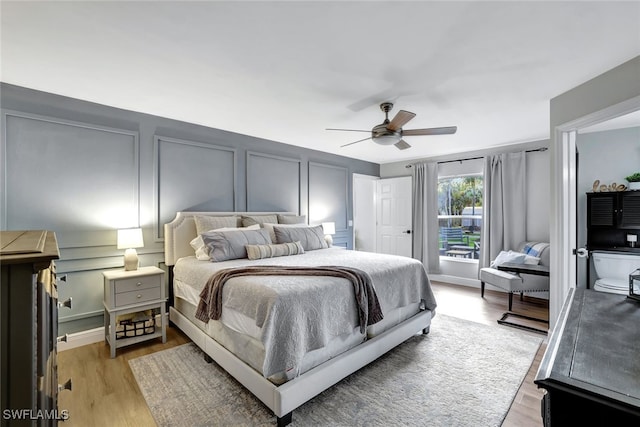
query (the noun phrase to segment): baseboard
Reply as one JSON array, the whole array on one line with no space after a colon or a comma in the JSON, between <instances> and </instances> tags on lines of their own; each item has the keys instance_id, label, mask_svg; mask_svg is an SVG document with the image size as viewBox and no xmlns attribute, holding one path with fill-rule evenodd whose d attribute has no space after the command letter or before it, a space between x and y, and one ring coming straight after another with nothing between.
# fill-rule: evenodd
<instances>
[{"instance_id":1,"label":"baseboard","mask_svg":"<svg viewBox=\"0 0 640 427\"><path fill-rule=\"evenodd\" d=\"M71 349L99 342L105 340L104 333L104 327L99 327L92 329L88 330L70 334L66 334L67 339L66 342L62 341L57 343L57 351L60 352Z\"/></svg>"},{"instance_id":2,"label":"baseboard","mask_svg":"<svg viewBox=\"0 0 640 427\"><path fill-rule=\"evenodd\" d=\"M440 274L429 274L429 278L434 281L444 282L447 283L459 285L476 288L480 289L480 281L476 279L471 279L462 277Z\"/></svg>"},{"instance_id":3,"label":"baseboard","mask_svg":"<svg viewBox=\"0 0 640 427\"><path fill-rule=\"evenodd\" d=\"M100 342L105 340L104 326L88 330L75 333L66 334L67 340L65 341L58 342L57 347L57 351L60 352L71 349ZM160 316L159 313L156 317L156 322L160 322ZM167 323L169 319L167 313Z\"/></svg>"},{"instance_id":4,"label":"baseboard","mask_svg":"<svg viewBox=\"0 0 640 427\"><path fill-rule=\"evenodd\" d=\"M480 280L440 274L429 274L429 278L434 281L470 287L480 289ZM525 292L525 296L535 299L548 300L548 292ZM507 291L491 285L487 283L486 289L498 292L508 293Z\"/></svg>"}]
</instances>

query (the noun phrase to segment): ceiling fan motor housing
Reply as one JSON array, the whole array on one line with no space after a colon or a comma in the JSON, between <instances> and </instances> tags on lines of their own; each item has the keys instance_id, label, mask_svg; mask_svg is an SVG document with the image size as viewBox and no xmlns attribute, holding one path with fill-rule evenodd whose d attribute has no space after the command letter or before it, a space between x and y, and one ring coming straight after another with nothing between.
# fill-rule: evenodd
<instances>
[{"instance_id":1,"label":"ceiling fan motor housing","mask_svg":"<svg viewBox=\"0 0 640 427\"><path fill-rule=\"evenodd\" d=\"M381 145L392 145L398 143L402 138L402 129L394 131L387 128L387 123L383 123L374 127L371 132L373 141Z\"/></svg>"}]
</instances>

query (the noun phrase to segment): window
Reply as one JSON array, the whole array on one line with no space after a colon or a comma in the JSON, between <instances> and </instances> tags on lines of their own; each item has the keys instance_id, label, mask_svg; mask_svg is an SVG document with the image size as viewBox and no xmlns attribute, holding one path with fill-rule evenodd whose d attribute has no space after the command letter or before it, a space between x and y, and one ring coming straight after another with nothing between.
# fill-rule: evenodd
<instances>
[{"instance_id":1,"label":"window","mask_svg":"<svg viewBox=\"0 0 640 427\"><path fill-rule=\"evenodd\" d=\"M480 234L482 223L482 210L483 176L480 174L440 177L438 181L439 225L439 245L440 255L458 258L479 259L480 243Z\"/></svg>"}]
</instances>

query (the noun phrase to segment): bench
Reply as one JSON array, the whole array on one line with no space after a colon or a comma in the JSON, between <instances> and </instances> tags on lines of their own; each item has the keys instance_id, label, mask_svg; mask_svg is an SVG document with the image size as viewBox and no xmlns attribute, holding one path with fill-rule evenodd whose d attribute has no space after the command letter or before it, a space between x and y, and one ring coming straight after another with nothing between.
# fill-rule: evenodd
<instances>
[{"instance_id":1,"label":"bench","mask_svg":"<svg viewBox=\"0 0 640 427\"><path fill-rule=\"evenodd\" d=\"M454 245L468 245L468 241L465 243L465 238L463 230L461 227L440 227L440 236L445 250L449 250Z\"/></svg>"}]
</instances>

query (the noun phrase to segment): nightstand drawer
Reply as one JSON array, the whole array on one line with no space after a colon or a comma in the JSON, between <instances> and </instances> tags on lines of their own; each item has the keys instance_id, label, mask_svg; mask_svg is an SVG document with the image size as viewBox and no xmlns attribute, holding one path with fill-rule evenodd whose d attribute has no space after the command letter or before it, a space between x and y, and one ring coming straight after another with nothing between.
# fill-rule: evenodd
<instances>
[{"instance_id":1,"label":"nightstand drawer","mask_svg":"<svg viewBox=\"0 0 640 427\"><path fill-rule=\"evenodd\" d=\"M154 288L141 289L133 291L128 292L116 293L115 298L115 306L120 307L132 304L142 303L143 302L156 300L161 298L161 290L159 286Z\"/></svg>"},{"instance_id":2,"label":"nightstand drawer","mask_svg":"<svg viewBox=\"0 0 640 427\"><path fill-rule=\"evenodd\" d=\"M114 281L115 291L116 294L120 293L140 290L155 287L160 288L162 276L156 274L156 275L136 277L118 279Z\"/></svg>"}]
</instances>

